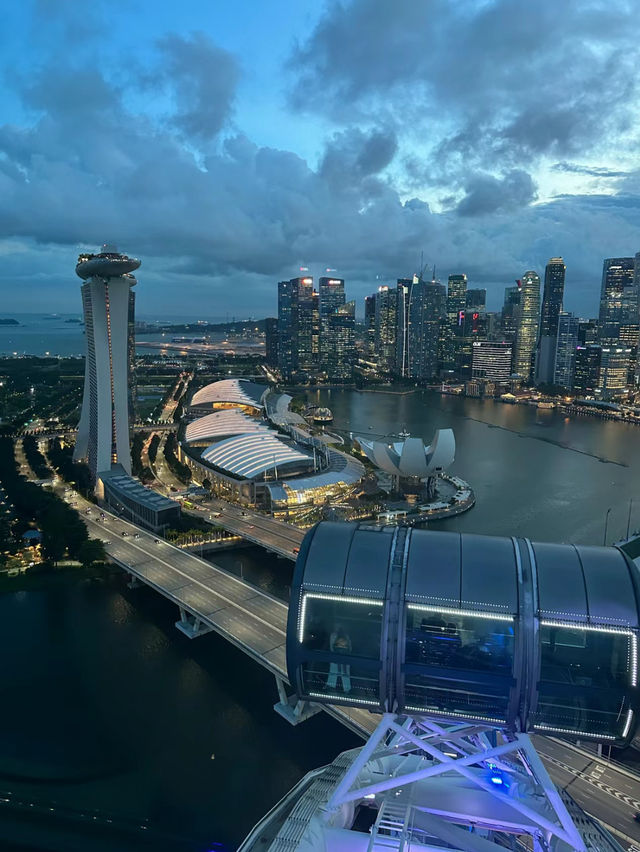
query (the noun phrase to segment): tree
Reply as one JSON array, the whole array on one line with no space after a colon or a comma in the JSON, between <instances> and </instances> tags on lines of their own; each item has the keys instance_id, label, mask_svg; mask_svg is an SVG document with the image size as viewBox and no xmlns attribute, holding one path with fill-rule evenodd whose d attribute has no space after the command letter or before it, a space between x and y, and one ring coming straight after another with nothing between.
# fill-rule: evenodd
<instances>
[{"instance_id":1,"label":"tree","mask_svg":"<svg viewBox=\"0 0 640 852\"><path fill-rule=\"evenodd\" d=\"M99 539L89 539L80 546L78 553L78 558L82 565L86 568L97 562L103 562L106 558L106 554L103 542Z\"/></svg>"}]
</instances>

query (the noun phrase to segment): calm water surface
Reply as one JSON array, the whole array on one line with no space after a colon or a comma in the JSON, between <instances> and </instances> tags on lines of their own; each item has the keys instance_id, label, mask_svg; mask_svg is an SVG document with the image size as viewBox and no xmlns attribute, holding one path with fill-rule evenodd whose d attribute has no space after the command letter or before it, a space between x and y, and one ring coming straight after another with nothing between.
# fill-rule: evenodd
<instances>
[{"instance_id":1,"label":"calm water surface","mask_svg":"<svg viewBox=\"0 0 640 852\"><path fill-rule=\"evenodd\" d=\"M308 769L330 761L339 750L358 743L346 730L322 714L294 729L271 709L277 698L274 680L233 647L212 634L190 642L175 629L176 608L147 588L129 590L119 575L103 583L59 582L47 590L0 595L0 634L4 651L0 664L0 788L78 809L91 808L119 817L131 817L190 840L170 848L199 852L216 841L235 848L251 827ZM429 440L436 428L452 426L458 443L454 471L471 483L477 494L477 506L466 514L434 526L476 532L525 535L542 540L602 543L606 508L611 507L608 535L610 542L625 533L630 498L639 498L631 526L640 525L640 429L623 424L586 418L570 421L552 412L425 393L406 395L324 391L311 395L334 410L336 427L375 435L396 432L405 424L411 433ZM286 599L292 566L255 548L216 554L218 564Z\"/></svg>"}]
</instances>

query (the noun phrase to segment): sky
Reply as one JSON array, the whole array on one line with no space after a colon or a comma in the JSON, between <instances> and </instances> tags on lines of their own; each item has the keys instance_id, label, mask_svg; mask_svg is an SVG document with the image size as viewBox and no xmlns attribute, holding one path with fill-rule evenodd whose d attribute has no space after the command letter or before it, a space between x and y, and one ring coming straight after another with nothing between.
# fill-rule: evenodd
<instances>
[{"instance_id":1,"label":"sky","mask_svg":"<svg viewBox=\"0 0 640 852\"><path fill-rule=\"evenodd\" d=\"M80 311L80 282L73 273L78 252L109 242L141 259L136 296L139 316L258 317L277 313L277 281L295 276L302 266L318 277L328 269L346 280L347 294L363 313L363 297L381 285L435 266L438 279L465 271L471 287L487 287L489 309L499 309L505 288L531 268L542 274L549 257L561 255L567 264L564 308L585 316L596 316L603 258L640 252L639 87L640 16L628 0L329 0L237 0L233 3L204 0L91 0L3 0L0 37L0 315L29 311Z\"/></svg>"}]
</instances>

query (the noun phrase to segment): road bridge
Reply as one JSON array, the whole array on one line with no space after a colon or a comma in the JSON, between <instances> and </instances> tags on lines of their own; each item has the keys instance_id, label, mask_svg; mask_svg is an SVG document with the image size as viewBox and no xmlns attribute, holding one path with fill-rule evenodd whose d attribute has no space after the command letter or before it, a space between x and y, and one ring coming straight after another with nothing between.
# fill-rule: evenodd
<instances>
[{"instance_id":1,"label":"road bridge","mask_svg":"<svg viewBox=\"0 0 640 852\"><path fill-rule=\"evenodd\" d=\"M192 639L213 631L233 644L274 675L280 700L275 707L289 721L296 723L319 711L317 705L305 704L287 693L289 685L285 655L287 604L214 565L181 550L106 512L104 523L94 504L88 503L74 493L67 495L77 506L87 524L90 534L103 540L110 559L132 577L134 584L145 583L176 605L179 615L176 627ZM640 780L638 776L558 740L536 737L536 746L554 783L561 788L566 787L581 807L610 829L623 844L640 846L640 825L634 822L634 813L640 809ZM367 738L379 721L379 716L358 708L323 706L325 711L360 735Z\"/></svg>"},{"instance_id":2,"label":"road bridge","mask_svg":"<svg viewBox=\"0 0 640 852\"><path fill-rule=\"evenodd\" d=\"M222 500L208 499L194 505L193 509L185 511L197 517L215 524L233 533L254 544L259 545L281 557L294 561L306 531L287 523Z\"/></svg>"}]
</instances>

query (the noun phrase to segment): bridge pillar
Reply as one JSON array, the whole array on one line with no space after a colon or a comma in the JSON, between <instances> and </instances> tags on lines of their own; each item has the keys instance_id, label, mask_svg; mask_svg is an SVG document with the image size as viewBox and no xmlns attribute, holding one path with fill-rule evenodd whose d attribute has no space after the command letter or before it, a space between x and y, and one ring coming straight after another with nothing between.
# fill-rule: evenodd
<instances>
[{"instance_id":1,"label":"bridge pillar","mask_svg":"<svg viewBox=\"0 0 640 852\"><path fill-rule=\"evenodd\" d=\"M175 623L175 626L190 639L196 638L212 631L212 628L203 622L198 616L194 616L182 607L179 607L180 616L180 620Z\"/></svg>"},{"instance_id":2,"label":"bridge pillar","mask_svg":"<svg viewBox=\"0 0 640 852\"><path fill-rule=\"evenodd\" d=\"M129 581L127 582L127 586L129 589L133 589L137 588L142 585L143 585L138 577L130 573L129 577Z\"/></svg>"},{"instance_id":3,"label":"bridge pillar","mask_svg":"<svg viewBox=\"0 0 640 852\"><path fill-rule=\"evenodd\" d=\"M280 701L274 705L274 710L291 724L296 725L305 721L320 712L322 708L318 705L299 698L295 693L289 696L287 693L285 682L282 678L276 675L275 678Z\"/></svg>"}]
</instances>

